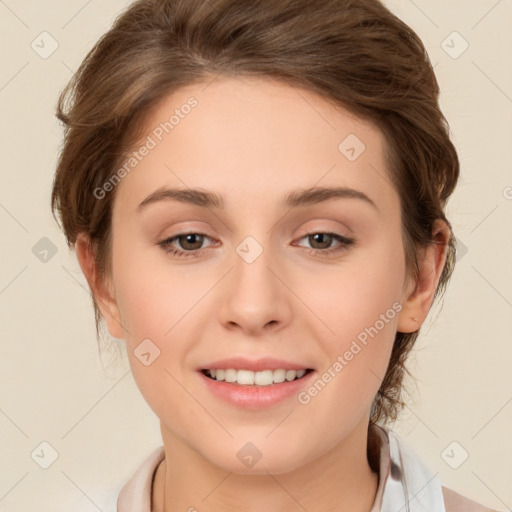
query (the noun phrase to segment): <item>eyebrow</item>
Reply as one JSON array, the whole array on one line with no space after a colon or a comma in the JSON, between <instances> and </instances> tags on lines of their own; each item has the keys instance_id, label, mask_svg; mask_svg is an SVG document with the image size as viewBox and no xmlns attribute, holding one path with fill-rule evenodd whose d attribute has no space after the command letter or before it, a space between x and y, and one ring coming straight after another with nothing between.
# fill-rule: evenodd
<instances>
[{"instance_id":1,"label":"eyebrow","mask_svg":"<svg viewBox=\"0 0 512 512\"><path fill-rule=\"evenodd\" d=\"M177 201L202 207L212 209L224 209L224 203L223 197L211 192L195 188L181 189L161 187L149 195L138 205L137 209L138 213L145 209L148 205L162 201ZM286 196L283 204L291 208L297 208L320 203L329 200L346 198L362 200L373 207L378 211L378 208L372 199L362 192L348 187L315 187L311 188L293 191Z\"/></svg>"}]
</instances>

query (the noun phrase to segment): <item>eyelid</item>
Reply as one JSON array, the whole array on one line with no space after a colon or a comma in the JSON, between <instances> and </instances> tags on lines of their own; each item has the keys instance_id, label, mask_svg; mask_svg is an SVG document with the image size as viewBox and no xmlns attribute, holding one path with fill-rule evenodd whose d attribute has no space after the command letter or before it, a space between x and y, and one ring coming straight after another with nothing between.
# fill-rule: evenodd
<instances>
[{"instance_id":1,"label":"eyelid","mask_svg":"<svg viewBox=\"0 0 512 512\"><path fill-rule=\"evenodd\" d=\"M309 250L311 253L328 255L335 253L340 252L346 249L350 246L356 243L356 237L351 237L345 236L337 232L326 230L314 230L308 232L304 235L298 238L299 241L310 236L318 234L322 234L327 235L331 237L338 242L339 245L325 249L316 249L312 248L304 247L304 249Z\"/></svg>"},{"instance_id":2,"label":"eyelid","mask_svg":"<svg viewBox=\"0 0 512 512\"><path fill-rule=\"evenodd\" d=\"M206 251L211 250L213 246L219 245L219 241L205 233L192 230L188 230L170 236L157 243L166 254L170 254L176 258L197 257L201 256ZM357 240L353 237L347 237L333 231L318 229L309 230L297 239L299 241L313 235L320 234L328 235L338 243L331 247L323 249L319 249L304 247L299 244L298 246L310 256L324 258L335 257L347 251ZM191 234L201 236L206 239L209 239L212 243L206 247L192 250L183 250L171 245L182 236L191 235Z\"/></svg>"},{"instance_id":3,"label":"eyelid","mask_svg":"<svg viewBox=\"0 0 512 512\"><path fill-rule=\"evenodd\" d=\"M198 230L187 230L168 236L164 237L156 244L164 247L169 246L178 239L182 236L190 235L192 234L201 236L205 239L209 239L212 243L208 246L204 248L193 250L195 251L183 251L185 252L193 254L194 252L201 251L210 247L216 243L218 244L218 240L211 236L205 233Z\"/></svg>"},{"instance_id":4,"label":"eyelid","mask_svg":"<svg viewBox=\"0 0 512 512\"><path fill-rule=\"evenodd\" d=\"M346 238L349 238L349 235L344 235L340 233L341 229L332 228L320 227L316 227L312 228L306 228L306 229L301 238L305 236L313 235L319 233L335 235Z\"/></svg>"},{"instance_id":5,"label":"eyelid","mask_svg":"<svg viewBox=\"0 0 512 512\"><path fill-rule=\"evenodd\" d=\"M297 240L300 240L308 236L319 234L327 234L333 236L339 237L346 240L350 240L352 238L350 236L344 235L335 231L323 228L315 229L308 228L303 234L297 237ZM209 239L214 242L218 240L204 232L197 230L190 229L188 230L184 230L172 235L163 237L158 237L162 239L159 243L160 244L167 241L173 240L173 241L181 236L192 234L199 235Z\"/></svg>"}]
</instances>

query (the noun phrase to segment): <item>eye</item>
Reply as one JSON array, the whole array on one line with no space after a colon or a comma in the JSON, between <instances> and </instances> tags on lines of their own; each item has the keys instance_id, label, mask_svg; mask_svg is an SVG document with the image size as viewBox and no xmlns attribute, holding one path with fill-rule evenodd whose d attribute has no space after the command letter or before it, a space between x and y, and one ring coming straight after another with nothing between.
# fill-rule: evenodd
<instances>
[{"instance_id":1,"label":"eye","mask_svg":"<svg viewBox=\"0 0 512 512\"><path fill-rule=\"evenodd\" d=\"M330 255L331 254L338 253L345 250L356 241L354 238L349 238L333 232L312 232L301 238L301 240L306 239L313 247L308 250L308 253L314 256Z\"/></svg>"},{"instance_id":2,"label":"eye","mask_svg":"<svg viewBox=\"0 0 512 512\"><path fill-rule=\"evenodd\" d=\"M206 234L191 232L176 235L157 243L168 254L179 257L187 257L196 256L201 249L204 249L203 244L205 240L209 240L213 243L205 249L209 249L215 242ZM326 256L339 253L347 249L350 245L354 243L355 239L345 237L339 234L331 232L312 232L305 235L300 240L306 239L314 246L310 248L303 247L311 256ZM176 247L175 242L182 248Z\"/></svg>"},{"instance_id":3,"label":"eye","mask_svg":"<svg viewBox=\"0 0 512 512\"><path fill-rule=\"evenodd\" d=\"M165 251L167 253L175 256L182 257L194 256L196 252L203 248L203 243L206 239L211 240L211 238L204 234L198 233L191 232L187 233L182 233L170 238L164 240L158 243ZM185 250L181 250L172 243L177 242Z\"/></svg>"}]
</instances>

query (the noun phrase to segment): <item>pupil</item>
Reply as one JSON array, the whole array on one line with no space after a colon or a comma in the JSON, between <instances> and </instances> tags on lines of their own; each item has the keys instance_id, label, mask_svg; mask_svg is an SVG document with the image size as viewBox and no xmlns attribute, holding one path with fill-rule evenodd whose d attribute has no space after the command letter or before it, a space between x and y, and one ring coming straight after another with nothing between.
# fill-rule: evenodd
<instances>
[{"instance_id":1,"label":"pupil","mask_svg":"<svg viewBox=\"0 0 512 512\"><path fill-rule=\"evenodd\" d=\"M318 234L313 235L313 238L320 237L320 239L319 243L322 244L329 246L330 235L322 233L318 233ZM322 243L322 239L323 237L327 237L327 244L324 240ZM315 241L318 242L318 240Z\"/></svg>"},{"instance_id":2,"label":"pupil","mask_svg":"<svg viewBox=\"0 0 512 512\"><path fill-rule=\"evenodd\" d=\"M193 234L188 234L181 237L185 239L185 245L190 244L194 245L194 239L195 237L199 237L199 242L196 239L195 246L199 243L198 247L192 247L192 249L196 249L201 247L202 244L201 235ZM191 247L187 247L185 248L189 248Z\"/></svg>"}]
</instances>

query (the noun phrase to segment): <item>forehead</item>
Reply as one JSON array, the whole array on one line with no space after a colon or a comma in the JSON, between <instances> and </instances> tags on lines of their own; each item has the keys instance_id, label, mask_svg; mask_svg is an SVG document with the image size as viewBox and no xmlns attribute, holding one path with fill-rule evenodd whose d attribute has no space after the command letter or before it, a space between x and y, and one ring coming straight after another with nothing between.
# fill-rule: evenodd
<instances>
[{"instance_id":1,"label":"forehead","mask_svg":"<svg viewBox=\"0 0 512 512\"><path fill-rule=\"evenodd\" d=\"M396 193L391 187L386 166L384 137L375 125L356 116L309 91L267 78L217 78L212 81L193 84L168 95L151 113L142 131L143 135L132 148L139 156L131 158L133 165L116 190L116 202L133 211L147 195L162 187L202 188L223 196L226 207L281 199L289 191L316 186L344 186L359 189L377 202L396 201Z\"/></svg>"}]
</instances>

